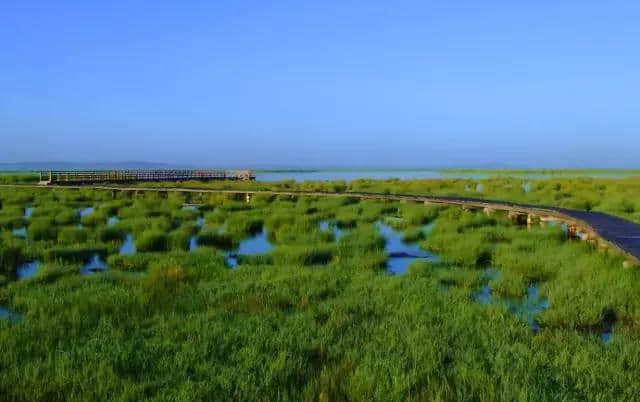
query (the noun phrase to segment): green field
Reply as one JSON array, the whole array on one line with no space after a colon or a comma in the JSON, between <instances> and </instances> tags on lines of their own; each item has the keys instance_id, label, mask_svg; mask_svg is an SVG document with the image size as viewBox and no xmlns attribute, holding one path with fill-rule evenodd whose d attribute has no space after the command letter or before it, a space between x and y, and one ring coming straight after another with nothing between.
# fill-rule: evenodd
<instances>
[{"instance_id":1,"label":"green field","mask_svg":"<svg viewBox=\"0 0 640 402\"><path fill-rule=\"evenodd\" d=\"M250 204L233 195L133 193L92 190L1 188L0 193L0 306L6 314L0 320L0 400L53 400L399 400L634 400L640 393L640 383L634 378L640 367L640 282L636 269L622 269L623 256L601 253L582 242L568 240L561 227L521 228L499 213L491 217L459 209L337 198L255 196ZM601 179L595 178L527 180L506 177L483 180L399 180L316 183L181 183L188 187L357 191L474 196L603 211L640 222L640 179ZM438 255L437 259L416 258L404 273L390 274L389 242L377 228L381 221L393 227L406 241ZM264 253L235 255L256 233L264 233L273 248ZM30 261L40 262L35 275L27 277L18 269ZM128 235L133 237L136 253L124 254L119 251ZM82 268L97 256L107 268L89 272ZM238 267L229 267L229 256L237 258ZM197 240L198 249L189 250L192 239ZM80 209L94 208L80 218Z\"/></svg>"}]
</instances>

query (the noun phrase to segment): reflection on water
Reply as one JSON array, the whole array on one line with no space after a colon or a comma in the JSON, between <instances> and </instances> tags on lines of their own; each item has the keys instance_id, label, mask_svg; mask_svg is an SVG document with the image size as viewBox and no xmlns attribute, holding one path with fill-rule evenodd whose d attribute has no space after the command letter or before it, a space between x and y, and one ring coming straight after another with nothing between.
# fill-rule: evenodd
<instances>
[{"instance_id":1,"label":"reflection on water","mask_svg":"<svg viewBox=\"0 0 640 402\"><path fill-rule=\"evenodd\" d=\"M19 322L22 317L21 314L0 306L0 319L9 321L11 323L15 323Z\"/></svg>"},{"instance_id":2,"label":"reflection on water","mask_svg":"<svg viewBox=\"0 0 640 402\"><path fill-rule=\"evenodd\" d=\"M472 296L473 300L482 304L489 304L491 301L491 291L490 286L487 284L481 287L479 291L475 292Z\"/></svg>"},{"instance_id":3,"label":"reflection on water","mask_svg":"<svg viewBox=\"0 0 640 402\"><path fill-rule=\"evenodd\" d=\"M422 249L416 244L411 244L404 241L402 233L396 231L390 226L380 221L375 224L381 234L385 239L385 250L388 254L387 265L387 271L394 274L401 274L405 273L409 265L417 259L424 259L435 262L439 261L439 257L434 254Z\"/></svg>"},{"instance_id":4,"label":"reflection on water","mask_svg":"<svg viewBox=\"0 0 640 402\"><path fill-rule=\"evenodd\" d=\"M131 234L127 234L124 241L119 250L119 254L124 255L131 255L136 253L136 248L133 236Z\"/></svg>"},{"instance_id":5,"label":"reflection on water","mask_svg":"<svg viewBox=\"0 0 640 402\"><path fill-rule=\"evenodd\" d=\"M405 179L427 179L440 178L445 177L437 171L429 170L397 170L399 171L388 170L337 171L317 171L287 172L256 172L256 180L266 182L290 180L299 181L323 181L338 180L351 181L364 178L375 179L381 180L394 178Z\"/></svg>"},{"instance_id":6,"label":"reflection on water","mask_svg":"<svg viewBox=\"0 0 640 402\"><path fill-rule=\"evenodd\" d=\"M32 207L26 207L24 211L24 218L28 219L32 217L34 210L34 208Z\"/></svg>"},{"instance_id":7,"label":"reflection on water","mask_svg":"<svg viewBox=\"0 0 640 402\"><path fill-rule=\"evenodd\" d=\"M191 236L189 240L189 244L188 249L189 251L193 251L197 249L198 247L198 237L196 236Z\"/></svg>"},{"instance_id":8,"label":"reflection on water","mask_svg":"<svg viewBox=\"0 0 640 402\"><path fill-rule=\"evenodd\" d=\"M540 297L538 288L534 283L528 287L526 296L521 300L507 300L506 302L509 307L509 310L519 317L525 319L529 324L533 332L539 332L540 327L535 318L538 314L550 307L549 301Z\"/></svg>"},{"instance_id":9,"label":"reflection on water","mask_svg":"<svg viewBox=\"0 0 640 402\"><path fill-rule=\"evenodd\" d=\"M81 269L80 273L83 275L89 275L98 272L103 272L107 270L107 265L98 254L94 254L88 263L85 264Z\"/></svg>"},{"instance_id":10,"label":"reflection on water","mask_svg":"<svg viewBox=\"0 0 640 402\"><path fill-rule=\"evenodd\" d=\"M259 255L268 253L273 249L273 245L269 241L267 237L267 231L263 228L260 232L241 241L238 249L234 252L228 253L226 258L228 266L232 267L236 267L238 264L237 256L242 255Z\"/></svg>"},{"instance_id":11,"label":"reflection on water","mask_svg":"<svg viewBox=\"0 0 640 402\"><path fill-rule=\"evenodd\" d=\"M20 227L22 228L14 229L12 232L12 233L14 237L26 238L27 236L27 231L26 227Z\"/></svg>"},{"instance_id":12,"label":"reflection on water","mask_svg":"<svg viewBox=\"0 0 640 402\"><path fill-rule=\"evenodd\" d=\"M196 226L199 226L197 227L202 228L204 225L205 221L203 217L198 217L196 220Z\"/></svg>"},{"instance_id":13,"label":"reflection on water","mask_svg":"<svg viewBox=\"0 0 640 402\"><path fill-rule=\"evenodd\" d=\"M458 179L481 180L493 177L513 177L532 180L554 178L591 177L610 178L620 178L638 176L637 172L623 172L617 171L605 172L562 172L558 173L526 172L512 172L500 173L500 171L492 172L475 172L424 170L316 170L312 171L256 172L256 180L266 182L291 180L298 181L320 181L343 180L348 182L359 179L370 179L383 180L395 178L402 179Z\"/></svg>"},{"instance_id":14,"label":"reflection on water","mask_svg":"<svg viewBox=\"0 0 640 402\"><path fill-rule=\"evenodd\" d=\"M79 214L80 218L82 218L91 214L94 212L94 208L92 207L88 207L79 210Z\"/></svg>"},{"instance_id":15,"label":"reflection on water","mask_svg":"<svg viewBox=\"0 0 640 402\"><path fill-rule=\"evenodd\" d=\"M472 299L480 304L487 305L493 302L505 304L512 313L528 322L534 334L539 331L540 327L536 319L537 315L551 306L548 300L540 297L538 288L536 284L531 284L527 290L527 295L520 299L514 298L498 298L494 301L492 297L492 293L490 285L486 283L477 291L472 294ZM484 273L483 278L488 281L497 279L499 275L495 269L491 268L487 268Z\"/></svg>"},{"instance_id":16,"label":"reflection on water","mask_svg":"<svg viewBox=\"0 0 640 402\"><path fill-rule=\"evenodd\" d=\"M118 224L120 220L119 219L117 216L110 216L107 221L107 225L108 227L112 227Z\"/></svg>"},{"instance_id":17,"label":"reflection on water","mask_svg":"<svg viewBox=\"0 0 640 402\"><path fill-rule=\"evenodd\" d=\"M332 231L333 235L335 241L337 241L344 235L343 230L338 227L335 223L327 221L323 221L319 222L320 231L327 232Z\"/></svg>"},{"instance_id":18,"label":"reflection on water","mask_svg":"<svg viewBox=\"0 0 640 402\"><path fill-rule=\"evenodd\" d=\"M21 280L33 277L37 272L41 263L38 260L30 262L25 263L18 267L16 272L17 278Z\"/></svg>"}]
</instances>

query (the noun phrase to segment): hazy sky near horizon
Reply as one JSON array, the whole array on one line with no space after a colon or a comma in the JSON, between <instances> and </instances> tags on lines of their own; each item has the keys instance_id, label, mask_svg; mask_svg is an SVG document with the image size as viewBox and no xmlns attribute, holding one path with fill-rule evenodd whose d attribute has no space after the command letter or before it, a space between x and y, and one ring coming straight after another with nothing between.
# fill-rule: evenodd
<instances>
[{"instance_id":1,"label":"hazy sky near horizon","mask_svg":"<svg viewBox=\"0 0 640 402\"><path fill-rule=\"evenodd\" d=\"M348 1L111 1L107 2L4 0L0 4L0 162L33 161L148 161L216 166L279 167L291 166L498 167L640 167L640 1Z\"/></svg>"}]
</instances>

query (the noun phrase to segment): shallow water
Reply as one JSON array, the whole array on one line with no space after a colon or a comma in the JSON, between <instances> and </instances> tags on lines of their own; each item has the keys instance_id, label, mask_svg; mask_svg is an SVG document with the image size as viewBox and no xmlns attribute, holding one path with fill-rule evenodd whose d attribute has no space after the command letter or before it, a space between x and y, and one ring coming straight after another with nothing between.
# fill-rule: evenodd
<instances>
[{"instance_id":1,"label":"shallow water","mask_svg":"<svg viewBox=\"0 0 640 402\"><path fill-rule=\"evenodd\" d=\"M241 241L237 250L234 251L227 254L227 264L232 268L238 266L237 255L259 255L268 253L273 249L273 245L269 241L267 237L267 231L263 229L260 232Z\"/></svg>"},{"instance_id":2,"label":"shallow water","mask_svg":"<svg viewBox=\"0 0 640 402\"><path fill-rule=\"evenodd\" d=\"M537 332L540 330L539 324L535 321L536 316L551 306L548 300L540 297L539 290L535 284L533 284L528 287L526 296L520 300L511 300L507 301L510 311L511 311L518 316L524 319L530 324L532 331Z\"/></svg>"},{"instance_id":3,"label":"shallow water","mask_svg":"<svg viewBox=\"0 0 640 402\"><path fill-rule=\"evenodd\" d=\"M585 173L581 172L543 173L512 172L500 174L488 172L443 172L425 169L405 170L386 170L365 169L361 170L326 170L275 172L256 172L256 180L266 182L292 180L297 182L306 181L320 181L343 180L348 182L359 179L371 179L382 180L394 178L403 179L464 179L479 180L494 177L513 177L525 179L567 178L578 177L611 178L621 178L638 176L638 173L620 172L597 172Z\"/></svg>"},{"instance_id":4,"label":"shallow water","mask_svg":"<svg viewBox=\"0 0 640 402\"><path fill-rule=\"evenodd\" d=\"M335 223L327 221L320 221L319 224L320 230L326 232L332 231L333 235L335 241L338 241L344 234L343 230L338 227Z\"/></svg>"},{"instance_id":5,"label":"shallow water","mask_svg":"<svg viewBox=\"0 0 640 402\"><path fill-rule=\"evenodd\" d=\"M94 254L90 261L85 264L81 269L80 273L83 275L89 275L98 272L103 272L107 270L107 265L98 254Z\"/></svg>"},{"instance_id":6,"label":"shallow water","mask_svg":"<svg viewBox=\"0 0 640 402\"><path fill-rule=\"evenodd\" d=\"M34 210L34 208L32 207L26 207L24 211L24 218L29 219L32 217Z\"/></svg>"},{"instance_id":7,"label":"shallow water","mask_svg":"<svg viewBox=\"0 0 640 402\"><path fill-rule=\"evenodd\" d=\"M0 306L0 319L3 320L7 320L12 323L15 323L21 320L22 316L21 314Z\"/></svg>"},{"instance_id":8,"label":"shallow water","mask_svg":"<svg viewBox=\"0 0 640 402\"><path fill-rule=\"evenodd\" d=\"M196 236L191 236L189 240L188 250L191 251L193 251L197 249L198 247L198 237Z\"/></svg>"},{"instance_id":9,"label":"shallow water","mask_svg":"<svg viewBox=\"0 0 640 402\"><path fill-rule=\"evenodd\" d=\"M199 226L197 227L202 228L204 225L205 221L203 217L198 217L196 220L196 226Z\"/></svg>"},{"instance_id":10,"label":"shallow water","mask_svg":"<svg viewBox=\"0 0 640 402\"><path fill-rule=\"evenodd\" d=\"M111 216L113 217L109 217L107 221L107 225L108 227L112 227L116 225L120 222L119 218L116 216Z\"/></svg>"},{"instance_id":11,"label":"shallow water","mask_svg":"<svg viewBox=\"0 0 640 402\"><path fill-rule=\"evenodd\" d=\"M27 262L18 267L16 274L19 280L27 279L33 277L37 272L40 266L40 262L36 260L36 261Z\"/></svg>"},{"instance_id":12,"label":"shallow water","mask_svg":"<svg viewBox=\"0 0 640 402\"><path fill-rule=\"evenodd\" d=\"M127 234L124 241L119 250L119 254L124 255L131 255L135 254L137 250L136 249L134 239L132 235L131 234Z\"/></svg>"},{"instance_id":13,"label":"shallow water","mask_svg":"<svg viewBox=\"0 0 640 402\"><path fill-rule=\"evenodd\" d=\"M79 210L79 215L81 219L84 217L89 215L93 213L95 209L93 208L95 207L88 207Z\"/></svg>"},{"instance_id":14,"label":"shallow water","mask_svg":"<svg viewBox=\"0 0 640 402\"><path fill-rule=\"evenodd\" d=\"M484 304L489 304L491 301L491 290L490 286L487 284L482 286L480 290L472 295L473 300L479 303Z\"/></svg>"},{"instance_id":15,"label":"shallow water","mask_svg":"<svg viewBox=\"0 0 640 402\"><path fill-rule=\"evenodd\" d=\"M385 250L389 256L387 260L387 271L394 274L401 274L405 273L409 265L417 259L426 259L432 261L438 261L439 257L434 254L422 249L416 244L406 243L403 239L403 234L395 230L390 226L380 221L375 224L380 234L386 239Z\"/></svg>"},{"instance_id":16,"label":"shallow water","mask_svg":"<svg viewBox=\"0 0 640 402\"><path fill-rule=\"evenodd\" d=\"M490 286L488 283L472 294L472 300L481 304L486 305L493 303L504 303L512 313L528 322L533 333L540 331L540 327L536 320L537 315L551 306L548 300L540 297L538 288L536 284L532 284L528 287L526 295L522 299L514 298L504 298L498 297L494 300ZM499 274L494 268L486 268L483 277L488 281L494 280L498 278Z\"/></svg>"},{"instance_id":17,"label":"shallow water","mask_svg":"<svg viewBox=\"0 0 640 402\"><path fill-rule=\"evenodd\" d=\"M12 232L13 236L15 237L26 238L27 236L27 228L25 227L20 227L22 228L14 229Z\"/></svg>"}]
</instances>

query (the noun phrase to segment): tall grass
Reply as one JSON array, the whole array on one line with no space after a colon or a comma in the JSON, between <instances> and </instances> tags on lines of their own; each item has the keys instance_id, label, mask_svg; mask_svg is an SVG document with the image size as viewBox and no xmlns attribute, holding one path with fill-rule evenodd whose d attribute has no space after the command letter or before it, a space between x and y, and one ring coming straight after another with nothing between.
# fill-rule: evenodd
<instances>
[{"instance_id":1,"label":"tall grass","mask_svg":"<svg viewBox=\"0 0 640 402\"><path fill-rule=\"evenodd\" d=\"M30 238L16 240L6 226L0 234L0 305L21 314L19 323L0 319L0 399L16 400L126 400L634 400L640 391L635 375L640 368L640 284L637 270L622 268L622 257L600 253L586 244L567 240L558 228L523 228L498 215L491 217L460 210L340 199L282 199L267 197L248 206L234 197L204 196L206 224L200 233L193 214L179 209L186 198L139 198L113 200L101 192L60 190L18 194L0 188L1 218L17 217L24 206L13 200L27 200L40 214L27 221ZM385 242L373 223L394 215L405 237L441 255L443 263L419 261L411 265L406 275L387 275ZM535 336L527 322L511 312L507 303L476 304L472 295L488 283L494 299L520 299L534 282L551 306L535 318L542 328ZM234 249L240 240L265 227L276 247L267 255L239 257L241 263L235 271L226 267L223 249ZM78 221L56 220L56 216L92 204L103 217L117 214L122 220L112 228L100 219L76 229ZM97 252L110 266L105 274L78 276L79 266ZM319 221L354 221L338 242L318 229ZM43 262L35 278L20 282L14 275L18 264L37 258ZM414 189L414 182L361 182L333 185L363 188ZM130 256L118 255L117 249L125 234L133 232L139 252ZM574 195L563 181L560 188L538 183L532 192ZM186 238L198 234L201 247L192 253L184 251ZM605 346L599 337L606 324L613 324L614 340ZM483 193L495 191L492 186L516 185L509 179L486 183ZM444 182L441 191L465 188L467 181ZM430 234L416 234L426 222L436 223ZM484 267L497 270L496 278L486 278ZM574 182L589 189L593 182Z\"/></svg>"}]
</instances>

